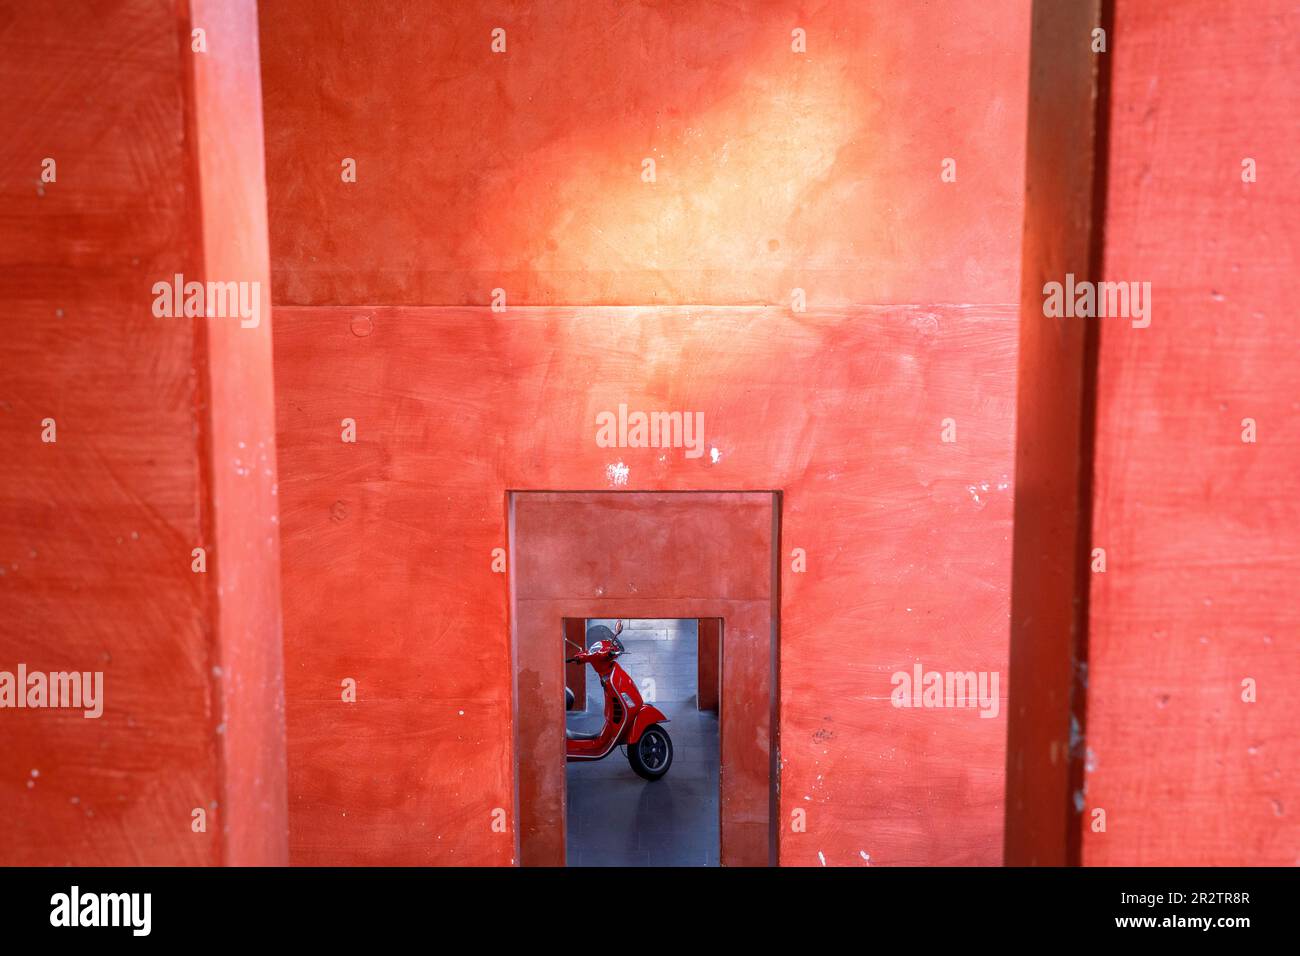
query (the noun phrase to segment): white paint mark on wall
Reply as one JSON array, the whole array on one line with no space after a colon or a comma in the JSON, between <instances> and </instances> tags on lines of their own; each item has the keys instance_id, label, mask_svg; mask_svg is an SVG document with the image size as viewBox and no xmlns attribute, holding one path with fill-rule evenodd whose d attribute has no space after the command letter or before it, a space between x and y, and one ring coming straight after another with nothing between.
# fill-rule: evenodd
<instances>
[{"instance_id":1,"label":"white paint mark on wall","mask_svg":"<svg viewBox=\"0 0 1300 956\"><path fill-rule=\"evenodd\" d=\"M716 464L719 460L721 456L720 451L716 447L712 447L710 451L710 455L712 463Z\"/></svg>"},{"instance_id":2,"label":"white paint mark on wall","mask_svg":"<svg viewBox=\"0 0 1300 956\"><path fill-rule=\"evenodd\" d=\"M822 866L825 867L826 865L826 861L823 852L819 850L818 853L818 857L820 861Z\"/></svg>"},{"instance_id":3,"label":"white paint mark on wall","mask_svg":"<svg viewBox=\"0 0 1300 956\"><path fill-rule=\"evenodd\" d=\"M618 462L607 465L606 470L607 481L612 485L616 486L627 485L630 473L630 469L621 461Z\"/></svg>"},{"instance_id":4,"label":"white paint mark on wall","mask_svg":"<svg viewBox=\"0 0 1300 956\"><path fill-rule=\"evenodd\" d=\"M974 503L982 509L986 502L980 495L987 496L993 490L1004 492L1011 488L1007 475L1002 475L1000 480L995 484L985 480L968 486L968 490Z\"/></svg>"}]
</instances>

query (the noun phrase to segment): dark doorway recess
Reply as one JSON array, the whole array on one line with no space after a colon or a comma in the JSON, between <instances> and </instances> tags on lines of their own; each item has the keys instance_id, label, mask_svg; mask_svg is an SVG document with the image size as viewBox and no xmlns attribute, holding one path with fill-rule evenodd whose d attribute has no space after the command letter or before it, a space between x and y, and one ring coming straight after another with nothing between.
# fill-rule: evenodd
<instances>
[{"instance_id":1,"label":"dark doorway recess","mask_svg":"<svg viewBox=\"0 0 1300 956\"><path fill-rule=\"evenodd\" d=\"M726 866L774 865L778 607L775 567L779 538L779 493L770 492L513 492L509 493L511 621L515 675L514 730L519 860L522 866L566 864L568 786L565 760L564 657L562 634L575 635L578 626L564 621L673 619L708 620L703 638L718 649L717 675L705 674L705 681L719 689L716 702L719 731L718 862ZM694 721L706 722L715 718L697 694L688 711ZM628 767L621 753L606 757L610 772ZM588 695L595 678L589 669L585 677ZM687 708L676 718L685 725Z\"/></svg>"}]
</instances>

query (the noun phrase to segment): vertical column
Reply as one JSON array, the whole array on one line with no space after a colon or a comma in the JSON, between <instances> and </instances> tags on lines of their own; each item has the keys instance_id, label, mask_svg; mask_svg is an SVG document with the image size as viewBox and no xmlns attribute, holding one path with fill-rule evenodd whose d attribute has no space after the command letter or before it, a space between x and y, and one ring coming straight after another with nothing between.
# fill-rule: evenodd
<instances>
[{"instance_id":1,"label":"vertical column","mask_svg":"<svg viewBox=\"0 0 1300 956\"><path fill-rule=\"evenodd\" d=\"M222 759L226 812L224 816L225 862L231 865L285 864L288 844L275 411L272 365L269 249L256 0L191 0L192 28L206 30L208 53L193 55L193 114L205 279L240 292L240 316L211 318L204 326L208 393L210 504L217 555L217 657L222 674L217 693L223 705Z\"/></svg>"},{"instance_id":2,"label":"vertical column","mask_svg":"<svg viewBox=\"0 0 1300 956\"><path fill-rule=\"evenodd\" d=\"M174 3L152 0L46 7L4 0L0 44L0 120L9 142L0 171L0 300L10 321L0 348L0 565L5 615L0 624L0 776L28 783L0 791L0 817L9 824L0 864L126 865L282 864L287 862L277 521L260 100L253 3ZM75 693L51 696L24 680L23 707L1 688L16 674L57 674Z\"/></svg>"},{"instance_id":3,"label":"vertical column","mask_svg":"<svg viewBox=\"0 0 1300 956\"><path fill-rule=\"evenodd\" d=\"M1295 5L1281 0L1237 8L1203 1L1168 6L1113 0L1096 22L1092 4L1035 4L1022 320L1006 844L1007 864L1227 865L1292 863L1300 836L1292 814L1300 747L1292 733L1290 689L1297 684L1295 581L1300 573L1300 455L1291 349L1298 333L1293 305L1300 291L1290 245L1300 195L1293 172L1300 93L1293 48L1277 41ZM1051 316L1047 298L1064 290L1065 315Z\"/></svg>"},{"instance_id":4,"label":"vertical column","mask_svg":"<svg viewBox=\"0 0 1300 956\"><path fill-rule=\"evenodd\" d=\"M1006 865L1064 865L1077 850L1070 795L1080 756L1077 745L1082 725L1079 667L1085 658L1091 416L1096 332L1085 318L1045 317L1043 287L1070 274L1088 280L1096 270L1093 227L1098 191L1095 179L1100 59L1092 50L1093 30L1103 28L1100 0L1035 0L1032 21L1016 449L1016 488L1013 553L1005 847Z\"/></svg>"}]
</instances>

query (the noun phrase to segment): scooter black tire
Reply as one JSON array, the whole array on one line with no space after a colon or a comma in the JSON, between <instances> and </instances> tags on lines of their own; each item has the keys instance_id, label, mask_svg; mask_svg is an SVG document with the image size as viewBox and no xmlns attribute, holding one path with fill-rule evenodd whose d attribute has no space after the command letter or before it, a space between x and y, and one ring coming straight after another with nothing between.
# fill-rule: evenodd
<instances>
[{"instance_id":1,"label":"scooter black tire","mask_svg":"<svg viewBox=\"0 0 1300 956\"><path fill-rule=\"evenodd\" d=\"M673 758L673 749L670 736L662 726L656 723L646 728L636 744L627 745L626 750L628 761L635 773L649 781L657 781L667 773Z\"/></svg>"}]
</instances>

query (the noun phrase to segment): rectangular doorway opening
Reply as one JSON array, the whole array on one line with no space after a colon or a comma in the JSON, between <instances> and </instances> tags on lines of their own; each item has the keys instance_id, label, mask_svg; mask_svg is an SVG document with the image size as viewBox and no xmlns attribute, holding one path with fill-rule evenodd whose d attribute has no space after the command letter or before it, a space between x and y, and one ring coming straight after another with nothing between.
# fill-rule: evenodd
<instances>
[{"instance_id":1,"label":"rectangular doorway opening","mask_svg":"<svg viewBox=\"0 0 1300 956\"><path fill-rule=\"evenodd\" d=\"M513 492L508 493L510 619L514 676L513 715L518 863L529 867L616 861L611 854L629 852L633 862L668 862L666 849L655 849L653 829L681 834L694 865L767 866L776 864L778 718L780 493L776 492ZM653 685L654 706L663 706L674 762L665 779L681 771L680 791L636 772L625 750L581 758L591 765L573 772L574 815L570 816L570 755L581 755L568 731L598 735L604 723L603 692L589 656L581 669L565 662L580 647L590 647L588 630L623 621L622 639L633 641L632 656L621 657L631 677L632 704ZM607 822L592 817L600 808L589 779L614 777L617 787L647 802L638 828L636 802ZM642 642L659 630L690 654L652 653ZM717 852L708 826L696 826L698 808L716 806ZM656 806L672 795L672 814L691 812L691 817L677 822ZM715 725L716 758L704 742ZM566 702L565 686L573 690L573 705ZM701 640L711 651L699 654Z\"/></svg>"},{"instance_id":2,"label":"rectangular doorway opening","mask_svg":"<svg viewBox=\"0 0 1300 956\"><path fill-rule=\"evenodd\" d=\"M614 690L620 679L601 679L592 663L566 663L566 740L569 751L591 751L566 758L566 865L571 866L717 866L720 862L720 727L722 620L717 618L565 618L562 650L566 660L617 640L620 650L613 662L635 684L636 694L624 698ZM638 698L668 718L642 740L606 749L619 722L628 722L627 705Z\"/></svg>"}]
</instances>

